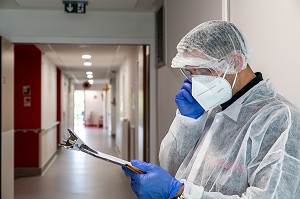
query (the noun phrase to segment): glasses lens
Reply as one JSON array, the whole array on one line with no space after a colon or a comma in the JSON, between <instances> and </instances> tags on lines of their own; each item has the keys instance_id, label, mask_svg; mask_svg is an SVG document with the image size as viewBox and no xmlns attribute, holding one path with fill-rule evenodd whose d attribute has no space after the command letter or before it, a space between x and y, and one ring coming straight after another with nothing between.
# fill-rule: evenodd
<instances>
[{"instance_id":1,"label":"glasses lens","mask_svg":"<svg viewBox=\"0 0 300 199\"><path fill-rule=\"evenodd\" d=\"M197 69L193 69L193 74L196 75L201 75L212 76L213 74L212 70L208 68L195 68Z\"/></svg>"},{"instance_id":2,"label":"glasses lens","mask_svg":"<svg viewBox=\"0 0 300 199\"><path fill-rule=\"evenodd\" d=\"M180 69L184 76L191 82L192 80L192 76L191 72L185 69L181 69L183 68Z\"/></svg>"}]
</instances>

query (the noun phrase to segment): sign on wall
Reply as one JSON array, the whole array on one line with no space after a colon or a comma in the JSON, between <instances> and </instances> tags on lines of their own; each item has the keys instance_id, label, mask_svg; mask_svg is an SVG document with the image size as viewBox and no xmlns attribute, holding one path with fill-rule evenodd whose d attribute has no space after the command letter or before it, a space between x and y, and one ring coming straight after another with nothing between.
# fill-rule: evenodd
<instances>
[{"instance_id":1,"label":"sign on wall","mask_svg":"<svg viewBox=\"0 0 300 199\"><path fill-rule=\"evenodd\" d=\"M31 86L25 85L27 86L23 86L23 90L24 102L24 107L30 107L31 105L31 96L30 98L31 92Z\"/></svg>"},{"instance_id":2,"label":"sign on wall","mask_svg":"<svg viewBox=\"0 0 300 199\"><path fill-rule=\"evenodd\" d=\"M82 14L86 13L86 8L87 2L85 1L63 1L63 2L65 6L65 12L68 13L73 13Z\"/></svg>"}]
</instances>

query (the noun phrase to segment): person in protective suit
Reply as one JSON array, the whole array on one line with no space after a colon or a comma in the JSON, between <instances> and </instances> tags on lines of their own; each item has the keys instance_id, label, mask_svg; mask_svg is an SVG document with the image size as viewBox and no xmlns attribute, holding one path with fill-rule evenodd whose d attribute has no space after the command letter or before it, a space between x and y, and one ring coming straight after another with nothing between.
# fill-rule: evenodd
<instances>
[{"instance_id":1,"label":"person in protective suit","mask_svg":"<svg viewBox=\"0 0 300 199\"><path fill-rule=\"evenodd\" d=\"M262 198L270 199L275 198L283 199L300 198L300 110L276 92L275 88L270 80L264 80L261 72L254 73L249 65L249 50L244 37L234 24L226 21L207 21L196 27L181 39L177 47L178 52L172 61L172 67L180 69L186 77L182 87L175 97L178 110L169 131L161 143L159 158L161 167L153 164L135 160L131 161L132 165L144 171L146 174L136 174L126 168L122 168L131 178L131 187L139 199L162 198L211 199Z\"/></svg>"}]
</instances>

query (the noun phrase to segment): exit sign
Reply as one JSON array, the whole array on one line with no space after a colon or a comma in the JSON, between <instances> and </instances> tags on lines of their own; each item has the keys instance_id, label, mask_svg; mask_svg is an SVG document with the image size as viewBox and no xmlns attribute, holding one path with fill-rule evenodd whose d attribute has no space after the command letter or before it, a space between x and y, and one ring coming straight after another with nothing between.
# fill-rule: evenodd
<instances>
[{"instance_id":1,"label":"exit sign","mask_svg":"<svg viewBox=\"0 0 300 199\"><path fill-rule=\"evenodd\" d=\"M65 12L68 13L73 13L82 14L86 13L86 9L87 1L63 1L63 2L65 6Z\"/></svg>"}]
</instances>

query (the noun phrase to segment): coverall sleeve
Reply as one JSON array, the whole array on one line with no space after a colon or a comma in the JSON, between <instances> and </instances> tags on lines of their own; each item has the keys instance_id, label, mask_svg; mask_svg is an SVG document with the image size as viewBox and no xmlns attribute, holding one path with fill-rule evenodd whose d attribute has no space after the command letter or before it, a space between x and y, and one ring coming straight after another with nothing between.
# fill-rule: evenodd
<instances>
[{"instance_id":1,"label":"coverall sleeve","mask_svg":"<svg viewBox=\"0 0 300 199\"><path fill-rule=\"evenodd\" d=\"M169 131L162 141L160 148L159 156L160 166L167 170L171 175L175 176L176 172L186 156L189 152L195 145L200 138L206 122L207 118L207 113L205 113L196 120L195 119L186 117L182 115L177 111L175 118L172 123L170 127Z\"/></svg>"},{"instance_id":2,"label":"coverall sleeve","mask_svg":"<svg viewBox=\"0 0 300 199\"><path fill-rule=\"evenodd\" d=\"M289 172L282 170L276 166L273 168L268 168L276 170L272 174L269 179L264 179L263 176L260 180L264 180L267 186L263 188L259 187L253 186L248 187L245 193L242 194L242 196L234 195L225 195L219 192L206 192L203 187L195 185L196 184L182 180L184 183L184 192L183 194L186 199L246 199L296 199L300 198L300 193L299 174L294 174L300 171ZM299 163L296 163L297 167L299 167Z\"/></svg>"},{"instance_id":3,"label":"coverall sleeve","mask_svg":"<svg viewBox=\"0 0 300 199\"><path fill-rule=\"evenodd\" d=\"M203 190L205 189L190 182L185 181L184 195L186 199L236 199L240 198L249 199L296 199L300 198L300 152L299 133L300 128L296 117L292 117L293 113L286 109L285 109L274 114L266 114L257 119L248 128L249 137L247 154L249 154L250 159L247 165L248 181L249 186L241 196L235 195L225 195L219 192L209 192ZM224 190L224 185L217 185ZM228 186L235 186L235 184L227 185Z\"/></svg>"}]
</instances>

